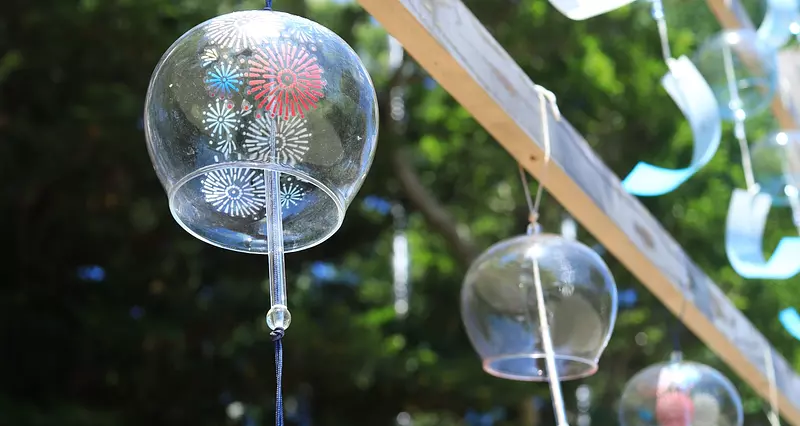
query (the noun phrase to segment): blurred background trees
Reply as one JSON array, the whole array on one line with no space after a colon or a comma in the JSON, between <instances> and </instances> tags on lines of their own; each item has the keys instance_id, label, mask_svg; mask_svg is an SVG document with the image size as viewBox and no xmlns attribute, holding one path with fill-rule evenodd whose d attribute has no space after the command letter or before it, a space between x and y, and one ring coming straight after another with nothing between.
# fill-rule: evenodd
<instances>
[{"instance_id":1,"label":"blurred background trees","mask_svg":"<svg viewBox=\"0 0 800 426\"><path fill-rule=\"evenodd\" d=\"M142 0L6 0L0 19L0 156L3 265L1 304L3 338L0 368L0 426L194 425L268 425L273 422L274 370L272 346L263 319L268 304L266 259L219 250L193 239L174 223L146 152L142 130L142 105L149 77L162 52L184 31L218 13L262 6L255 1ZM390 51L386 33L355 3L329 0L276 0L275 8L310 17L335 30L356 48L370 68L382 104L379 149L372 171L341 231L323 246L288 256L289 295L294 319L287 336L285 384L289 425L435 425L480 424L481 415L499 425L552 425L547 385L506 382L484 375L462 329L458 303L461 279L472 258L495 241L524 231L526 212L514 160L408 56L401 62ZM658 83L666 69L645 3L585 22L569 22L543 0L470 0L466 3L533 79L558 94L561 111L621 177L640 159L671 167L686 164L691 154L691 131ZM697 262L796 367L800 367L798 344L778 324L777 311L800 303L796 280L784 282L744 282L728 267L723 244L724 221L731 188L744 186L737 150L728 135L714 161L671 195L643 201ZM612 258L606 255L624 295L615 333L597 376L565 386L570 411L578 412L574 392L581 383L590 387L593 425L615 425L616 401L626 380L642 367L668 358L671 315ZM666 0L675 54L688 54L718 27L702 0ZM398 318L394 308L391 261L394 227L390 208L396 204L405 207L411 259L411 295L407 316ZM699 342L685 332L682 340L688 356L726 371L746 398L749 425L766 424L761 401ZM545 228L557 232L564 211L551 199L544 198ZM792 229L787 212L775 211L768 247ZM761 128L751 127L753 138L772 128L767 115ZM582 230L578 237L591 246L597 243Z\"/></svg>"}]
</instances>

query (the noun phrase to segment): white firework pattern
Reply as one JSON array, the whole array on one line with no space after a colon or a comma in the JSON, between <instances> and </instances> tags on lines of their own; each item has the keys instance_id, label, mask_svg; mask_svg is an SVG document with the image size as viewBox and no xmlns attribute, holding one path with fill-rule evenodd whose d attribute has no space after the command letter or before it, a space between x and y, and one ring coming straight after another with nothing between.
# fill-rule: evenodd
<instances>
[{"instance_id":1,"label":"white firework pattern","mask_svg":"<svg viewBox=\"0 0 800 426\"><path fill-rule=\"evenodd\" d=\"M207 66L217 61L220 57L219 53L216 48L206 48L200 56L200 60L203 67Z\"/></svg>"},{"instance_id":2,"label":"white firework pattern","mask_svg":"<svg viewBox=\"0 0 800 426\"><path fill-rule=\"evenodd\" d=\"M216 140L216 145L214 149L227 156L231 155L237 148L236 142L232 135L228 135L224 138Z\"/></svg>"},{"instance_id":3,"label":"white firework pattern","mask_svg":"<svg viewBox=\"0 0 800 426\"><path fill-rule=\"evenodd\" d=\"M280 202L283 209L287 209L295 206L302 202L307 192L305 188L292 176L288 176L281 182L280 193Z\"/></svg>"},{"instance_id":4,"label":"white firework pattern","mask_svg":"<svg viewBox=\"0 0 800 426\"><path fill-rule=\"evenodd\" d=\"M262 43L265 39L279 37L283 27L281 21L269 14L258 12L252 13L236 13L215 18L207 27L206 34L210 42L219 46L237 51L252 49Z\"/></svg>"},{"instance_id":5,"label":"white firework pattern","mask_svg":"<svg viewBox=\"0 0 800 426\"><path fill-rule=\"evenodd\" d=\"M203 122L206 130L210 132L211 136L220 139L225 139L231 136L234 131L240 126L240 121L237 112L235 111L231 102L217 99L215 104L208 104L207 110L203 112L204 117Z\"/></svg>"},{"instance_id":6,"label":"white firework pattern","mask_svg":"<svg viewBox=\"0 0 800 426\"><path fill-rule=\"evenodd\" d=\"M247 99L243 99L241 104L240 106L239 115L240 119L244 119L242 118L249 116L252 112L253 110L253 106Z\"/></svg>"},{"instance_id":7,"label":"white firework pattern","mask_svg":"<svg viewBox=\"0 0 800 426\"><path fill-rule=\"evenodd\" d=\"M308 151L311 134L307 126L307 119L297 116L292 116L287 120L276 119L265 114L260 114L252 121L244 132L245 138L243 145L245 151L250 158L256 160L268 160L272 154L272 142L273 136L277 157L277 162L281 164L294 165L301 161Z\"/></svg>"},{"instance_id":8,"label":"white firework pattern","mask_svg":"<svg viewBox=\"0 0 800 426\"><path fill-rule=\"evenodd\" d=\"M205 197L205 201L212 205L217 211L233 217L244 217L256 215L264 210L266 204L265 197L265 182L263 173L259 170L244 168L228 168L230 169L217 170L207 173L201 183L201 191Z\"/></svg>"},{"instance_id":9,"label":"white firework pattern","mask_svg":"<svg viewBox=\"0 0 800 426\"><path fill-rule=\"evenodd\" d=\"M316 51L316 46L315 44L321 40L320 34L313 25L304 23L298 23L288 28L285 37L292 39L301 44L307 45L312 50Z\"/></svg>"}]
</instances>

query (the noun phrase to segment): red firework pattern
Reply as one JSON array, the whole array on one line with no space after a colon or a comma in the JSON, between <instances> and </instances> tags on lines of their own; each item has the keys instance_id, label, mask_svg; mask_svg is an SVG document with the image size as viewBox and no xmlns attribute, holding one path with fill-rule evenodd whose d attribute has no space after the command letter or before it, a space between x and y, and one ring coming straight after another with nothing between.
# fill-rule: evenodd
<instances>
[{"instance_id":1,"label":"red firework pattern","mask_svg":"<svg viewBox=\"0 0 800 426\"><path fill-rule=\"evenodd\" d=\"M274 116L278 115L286 119L293 116L305 117L305 112L316 107L316 103L324 96L322 90L325 83L322 77L323 70L317 62L317 58L301 47L282 43L276 46L271 45L258 50L249 61L248 83L250 87L247 93L254 94L259 108L264 108Z\"/></svg>"}]
</instances>

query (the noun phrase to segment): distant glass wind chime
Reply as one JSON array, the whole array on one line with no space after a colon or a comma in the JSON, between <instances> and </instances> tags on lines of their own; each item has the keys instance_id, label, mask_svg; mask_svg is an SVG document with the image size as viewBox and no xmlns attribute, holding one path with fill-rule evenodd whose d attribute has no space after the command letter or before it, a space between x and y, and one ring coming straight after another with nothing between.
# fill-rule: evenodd
<instances>
[{"instance_id":1,"label":"distant glass wind chime","mask_svg":"<svg viewBox=\"0 0 800 426\"><path fill-rule=\"evenodd\" d=\"M276 347L277 380L276 421L281 426L283 419L281 388L283 335L291 322L286 295L284 253L302 250L322 243L340 228L347 208L363 182L374 157L378 124L377 98L371 79L357 54L336 34L311 20L272 10L268 0L264 10L235 12L210 19L188 31L169 48L156 67L148 89L145 108L145 127L148 149L157 174L166 191L172 216L188 233L209 244L239 252L268 255L271 306L265 318Z\"/></svg>"},{"instance_id":2,"label":"distant glass wind chime","mask_svg":"<svg viewBox=\"0 0 800 426\"><path fill-rule=\"evenodd\" d=\"M743 411L740 398L733 384L719 372L706 365L683 360L681 353L677 351L672 354L669 362L656 364L646 368L634 376L626 385L620 401L619 412L620 426L743 426Z\"/></svg>"},{"instance_id":3,"label":"distant glass wind chime","mask_svg":"<svg viewBox=\"0 0 800 426\"><path fill-rule=\"evenodd\" d=\"M777 86L777 57L775 49L762 39L759 34L751 30L723 31L705 42L697 52L695 61L714 89L723 117L734 122L734 134L738 142L747 190L733 189L726 222L726 252L733 269L745 278L787 279L800 272L800 258L796 254L800 249L800 237L784 238L769 260L764 259L762 240L769 211L774 199L789 205L798 205L796 177L800 172L795 144L789 142L791 133L779 132L772 135L751 152L745 126L746 119L767 109L774 98Z\"/></svg>"},{"instance_id":4,"label":"distant glass wind chime","mask_svg":"<svg viewBox=\"0 0 800 426\"><path fill-rule=\"evenodd\" d=\"M526 190L530 220L527 234L499 242L480 255L468 270L463 283L461 298L461 313L469 338L481 358L485 372L500 378L523 381L548 381L558 426L568 425L560 381L587 377L597 372L599 359L610 338L617 314L617 290L611 273L598 254L579 242L540 232L538 210L543 192L541 183L534 202L530 197L524 172L520 166L520 175ZM560 118L554 94L537 85L541 113L542 136L545 153L544 174L550 161L550 117L546 110L549 104L558 123Z\"/></svg>"},{"instance_id":5,"label":"distant glass wind chime","mask_svg":"<svg viewBox=\"0 0 800 426\"><path fill-rule=\"evenodd\" d=\"M406 211L400 203L395 203L391 210L394 223L394 230L392 252L393 285L394 301L394 308L396 316L401 319L407 317L410 306L410 250L406 230L407 224Z\"/></svg>"},{"instance_id":6,"label":"distant glass wind chime","mask_svg":"<svg viewBox=\"0 0 800 426\"><path fill-rule=\"evenodd\" d=\"M683 328L683 318L687 301L683 299L679 314L672 328L673 349L668 362L649 366L632 377L625 386L619 402L619 421L621 426L742 426L743 422L743 411L741 399L736 389L730 381L720 373L709 366L689 361L684 361L680 343L680 333Z\"/></svg>"}]
</instances>

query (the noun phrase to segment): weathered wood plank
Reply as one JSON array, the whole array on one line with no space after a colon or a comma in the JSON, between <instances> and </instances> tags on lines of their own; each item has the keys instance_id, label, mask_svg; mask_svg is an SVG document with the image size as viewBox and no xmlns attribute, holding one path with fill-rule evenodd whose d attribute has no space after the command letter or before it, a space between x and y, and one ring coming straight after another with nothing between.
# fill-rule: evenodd
<instances>
[{"instance_id":1,"label":"weathered wood plank","mask_svg":"<svg viewBox=\"0 0 800 426\"><path fill-rule=\"evenodd\" d=\"M685 303L683 319L686 325L758 392L766 398L769 393L764 353L770 353L776 370L782 411L786 419L800 426L800 380L783 357L776 353L767 341L709 278L690 260L677 243L637 199L624 191L619 180L592 150L584 139L566 120L551 123L552 139L552 161L545 176L543 165L542 127L537 118L540 106L534 84L460 0L359 0L363 7L377 19L438 82L449 92L533 175L543 180L549 192L674 313L680 312Z\"/></svg>"}]
</instances>

